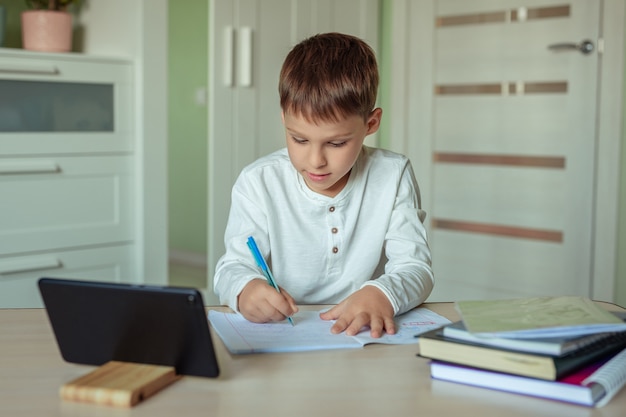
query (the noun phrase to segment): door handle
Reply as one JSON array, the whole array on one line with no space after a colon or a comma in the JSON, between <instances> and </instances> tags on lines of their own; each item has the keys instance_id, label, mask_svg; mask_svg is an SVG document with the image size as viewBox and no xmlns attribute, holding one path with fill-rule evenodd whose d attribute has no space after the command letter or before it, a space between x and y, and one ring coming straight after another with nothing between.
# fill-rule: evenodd
<instances>
[{"instance_id":1,"label":"door handle","mask_svg":"<svg viewBox=\"0 0 626 417\"><path fill-rule=\"evenodd\" d=\"M240 34L240 51L239 59L240 57L239 68L239 84L243 87L252 87L252 53L253 48L252 41L252 29L249 27L242 27L239 32Z\"/></svg>"},{"instance_id":2,"label":"door handle","mask_svg":"<svg viewBox=\"0 0 626 417\"><path fill-rule=\"evenodd\" d=\"M577 50L582 53L586 55L591 53L595 48L594 43L589 40L584 40L579 43L557 43L549 45L548 49L555 51Z\"/></svg>"}]
</instances>

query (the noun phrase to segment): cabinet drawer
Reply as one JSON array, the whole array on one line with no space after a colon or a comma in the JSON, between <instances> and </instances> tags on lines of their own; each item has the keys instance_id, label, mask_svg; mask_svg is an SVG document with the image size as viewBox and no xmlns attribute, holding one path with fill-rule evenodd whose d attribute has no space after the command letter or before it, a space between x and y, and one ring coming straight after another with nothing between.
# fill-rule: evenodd
<instances>
[{"instance_id":1,"label":"cabinet drawer","mask_svg":"<svg viewBox=\"0 0 626 417\"><path fill-rule=\"evenodd\" d=\"M134 234L134 176L131 156L71 157L0 158L0 255L13 254L99 244L132 242Z\"/></svg>"},{"instance_id":2,"label":"cabinet drawer","mask_svg":"<svg viewBox=\"0 0 626 417\"><path fill-rule=\"evenodd\" d=\"M132 66L130 62L110 60L97 60L80 56L62 55L58 57L0 52L0 148L5 155L19 155L49 153L62 153L130 151L134 148L133 107Z\"/></svg>"},{"instance_id":3,"label":"cabinet drawer","mask_svg":"<svg viewBox=\"0 0 626 417\"><path fill-rule=\"evenodd\" d=\"M121 245L112 247L69 251L62 251L12 257L0 257L0 308L38 308L43 306L37 285L37 281L42 276L85 280L121 282L138 282L132 267L134 263L133 245Z\"/></svg>"}]
</instances>

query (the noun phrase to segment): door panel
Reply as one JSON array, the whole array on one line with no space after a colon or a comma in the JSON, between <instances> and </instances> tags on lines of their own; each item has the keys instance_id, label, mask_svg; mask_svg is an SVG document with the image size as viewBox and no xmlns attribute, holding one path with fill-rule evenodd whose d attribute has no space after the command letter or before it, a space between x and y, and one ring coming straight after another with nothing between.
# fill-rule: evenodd
<instances>
[{"instance_id":1,"label":"door panel","mask_svg":"<svg viewBox=\"0 0 626 417\"><path fill-rule=\"evenodd\" d=\"M501 237L496 239L486 234L478 234L451 232L441 230L437 233L449 246L465 248L464 250L451 252L446 255L446 263L437 263L435 271L437 275L436 287L442 280L447 288L447 294L439 290L432 297L445 297L449 300L525 297L530 294L541 295L570 293L562 285L562 281L545 278L562 276L561 253L559 246L548 242L537 242L516 238ZM587 277L582 274L577 274L571 277L571 286L583 285ZM454 295L449 288L451 281L454 286ZM457 277L454 281L445 279L450 276Z\"/></svg>"},{"instance_id":2,"label":"door panel","mask_svg":"<svg viewBox=\"0 0 626 417\"><path fill-rule=\"evenodd\" d=\"M481 106L476 106L476 97L458 97L453 100L438 100L434 123L437 133L437 150L443 152L489 153L493 151L496 141L498 151L510 154L525 154L530 148L538 155L561 155L570 144L572 139L571 135L562 128L570 123L570 115L566 112L555 112L550 110L556 108L566 108L569 99L562 94L548 96L540 95L521 97L515 100L500 96L480 98ZM520 119L521 114L524 118L523 123ZM495 116L493 109L497 109Z\"/></svg>"},{"instance_id":3,"label":"door panel","mask_svg":"<svg viewBox=\"0 0 626 417\"><path fill-rule=\"evenodd\" d=\"M461 164L436 164L434 173L438 187L433 204L437 208L436 219L461 219L468 222L513 225L517 227L561 230L563 225L563 209L565 198L560 191L564 188L566 179L561 170L545 170L533 169L490 166L470 166L466 167ZM484 190L498 190L487 195ZM477 194L489 198L476 198Z\"/></svg>"}]
</instances>

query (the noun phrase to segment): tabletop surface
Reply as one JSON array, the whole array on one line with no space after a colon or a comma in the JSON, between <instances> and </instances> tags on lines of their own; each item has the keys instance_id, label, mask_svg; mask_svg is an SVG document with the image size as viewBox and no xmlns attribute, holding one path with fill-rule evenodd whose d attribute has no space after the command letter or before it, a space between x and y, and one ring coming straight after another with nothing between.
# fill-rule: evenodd
<instances>
[{"instance_id":1,"label":"tabletop surface","mask_svg":"<svg viewBox=\"0 0 626 417\"><path fill-rule=\"evenodd\" d=\"M392 345L372 344L362 348L277 354L230 355L218 336L213 334L221 375L214 379L186 376L149 399L130 409L108 407L64 401L59 398L59 388L65 383L91 371L95 367L66 363L61 358L44 309L8 309L0 311L0 416L174 416L197 415L234 417L239 416L397 416L539 416L624 416L626 408L626 389L617 394L610 403L601 408L590 408L430 379L429 360L415 356L419 345ZM425 303L426 307L454 321L460 319L452 303ZM602 303L608 310L622 310L618 306ZM221 310L225 307L208 307Z\"/></svg>"}]
</instances>

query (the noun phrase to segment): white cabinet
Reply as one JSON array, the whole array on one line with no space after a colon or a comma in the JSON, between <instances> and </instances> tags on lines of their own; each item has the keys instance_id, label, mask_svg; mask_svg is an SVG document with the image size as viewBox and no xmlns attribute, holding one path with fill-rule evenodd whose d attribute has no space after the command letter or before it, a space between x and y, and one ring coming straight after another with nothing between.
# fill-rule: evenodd
<instances>
[{"instance_id":1,"label":"white cabinet","mask_svg":"<svg viewBox=\"0 0 626 417\"><path fill-rule=\"evenodd\" d=\"M21 155L73 153L129 152L133 150L133 110L132 65L129 61L90 58L83 56L38 54L0 49L0 155Z\"/></svg>"},{"instance_id":2,"label":"white cabinet","mask_svg":"<svg viewBox=\"0 0 626 417\"><path fill-rule=\"evenodd\" d=\"M240 170L255 159L285 146L285 138L281 122L278 92L278 76L285 56L296 43L316 33L336 31L363 37L377 52L379 28L379 0L210 0L209 18L209 125L209 198L208 241L209 289L212 290L212 278L216 261L224 251L223 235L230 204L230 190Z\"/></svg>"},{"instance_id":3,"label":"white cabinet","mask_svg":"<svg viewBox=\"0 0 626 417\"><path fill-rule=\"evenodd\" d=\"M14 308L37 307L42 306L37 286L37 280L42 276L74 279L124 282L133 274L135 261L133 254L133 243L127 244L101 245L97 247L71 250L55 250L32 254L4 256L0 257L0 308Z\"/></svg>"},{"instance_id":4,"label":"white cabinet","mask_svg":"<svg viewBox=\"0 0 626 417\"><path fill-rule=\"evenodd\" d=\"M101 59L71 54L39 54L20 51L0 50L0 307L36 307L41 305L36 282L40 276L49 276L114 281L136 281L136 219L137 169L134 134L132 63L124 60Z\"/></svg>"},{"instance_id":5,"label":"white cabinet","mask_svg":"<svg viewBox=\"0 0 626 417\"><path fill-rule=\"evenodd\" d=\"M133 240L133 163L132 156L64 156L51 155L43 157L0 158L0 195L3 201L0 205L3 214L0 218L0 254L47 250L62 247L73 247L99 244L105 242L127 242Z\"/></svg>"}]
</instances>

